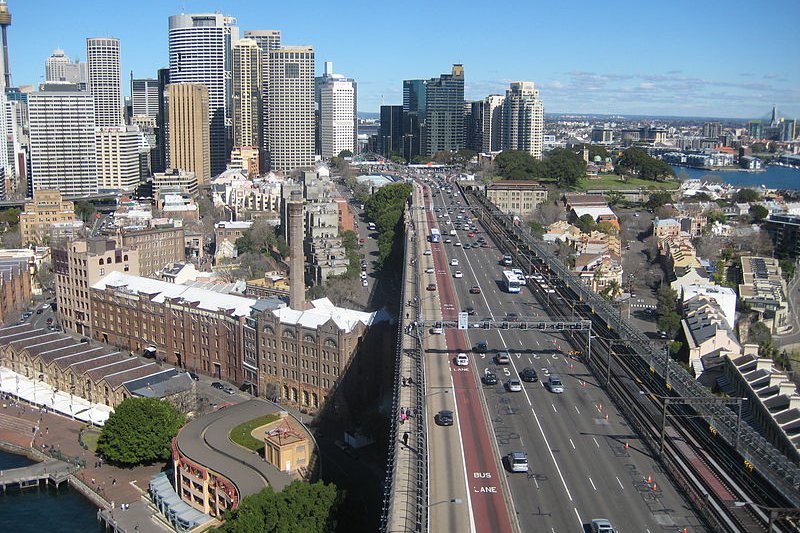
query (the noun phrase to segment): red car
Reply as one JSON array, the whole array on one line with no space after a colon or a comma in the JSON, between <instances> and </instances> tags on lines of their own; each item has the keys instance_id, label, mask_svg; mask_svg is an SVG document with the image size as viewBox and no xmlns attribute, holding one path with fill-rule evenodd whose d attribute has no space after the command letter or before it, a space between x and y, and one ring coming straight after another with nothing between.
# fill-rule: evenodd
<instances>
[{"instance_id":1,"label":"red car","mask_svg":"<svg viewBox=\"0 0 800 533\"><path fill-rule=\"evenodd\" d=\"M437 284L431 283L427 285L426 290L431 291L436 291L436 285Z\"/></svg>"},{"instance_id":2,"label":"red car","mask_svg":"<svg viewBox=\"0 0 800 533\"><path fill-rule=\"evenodd\" d=\"M359 241L360 244L365 244L365 240L364 238L360 238Z\"/></svg>"},{"instance_id":3,"label":"red car","mask_svg":"<svg viewBox=\"0 0 800 533\"><path fill-rule=\"evenodd\" d=\"M474 232L470 232L467 234L469 238L475 237L475 233Z\"/></svg>"},{"instance_id":4,"label":"red car","mask_svg":"<svg viewBox=\"0 0 800 533\"><path fill-rule=\"evenodd\" d=\"M469 289L469 293L472 294L480 294L481 292L481 291L480 287L476 285L477 286L473 286Z\"/></svg>"}]
</instances>

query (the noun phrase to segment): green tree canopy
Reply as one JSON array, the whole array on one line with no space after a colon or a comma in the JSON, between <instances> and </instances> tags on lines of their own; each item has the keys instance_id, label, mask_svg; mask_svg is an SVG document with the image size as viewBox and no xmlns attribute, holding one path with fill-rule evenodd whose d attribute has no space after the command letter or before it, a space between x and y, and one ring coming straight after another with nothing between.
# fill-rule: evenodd
<instances>
[{"instance_id":1,"label":"green tree canopy","mask_svg":"<svg viewBox=\"0 0 800 533\"><path fill-rule=\"evenodd\" d=\"M535 159L532 155L527 152L515 150L507 150L498 154L495 160L499 174L507 179L520 180L533 180L542 179L545 175L545 170L542 161Z\"/></svg>"},{"instance_id":2,"label":"green tree canopy","mask_svg":"<svg viewBox=\"0 0 800 533\"><path fill-rule=\"evenodd\" d=\"M595 230L605 234L615 236L619 234L619 230L612 222L608 221L602 221L596 225Z\"/></svg>"},{"instance_id":3,"label":"green tree canopy","mask_svg":"<svg viewBox=\"0 0 800 533\"><path fill-rule=\"evenodd\" d=\"M672 198L671 194L667 191L656 191L651 194L648 200L645 205L649 209L654 210L668 203L672 202Z\"/></svg>"},{"instance_id":4,"label":"green tree canopy","mask_svg":"<svg viewBox=\"0 0 800 533\"><path fill-rule=\"evenodd\" d=\"M569 150L561 148L556 148L548 153L544 161L545 172L546 176L550 179L556 180L561 187L574 187L586 174L586 164L581 156Z\"/></svg>"},{"instance_id":5,"label":"green tree canopy","mask_svg":"<svg viewBox=\"0 0 800 533\"><path fill-rule=\"evenodd\" d=\"M606 147L599 145L592 144L588 144L583 147L589 150L589 158L592 162L596 156L600 156L604 160L611 156Z\"/></svg>"},{"instance_id":6,"label":"green tree canopy","mask_svg":"<svg viewBox=\"0 0 800 533\"><path fill-rule=\"evenodd\" d=\"M676 309L677 293L667 284L663 284L657 289L656 294L657 305L656 303L657 323L658 327L669 334L674 334L680 327L681 318Z\"/></svg>"},{"instance_id":7,"label":"green tree canopy","mask_svg":"<svg viewBox=\"0 0 800 533\"><path fill-rule=\"evenodd\" d=\"M748 188L743 188L738 190L735 197L737 203L748 203L755 202L761 199L761 196L756 190Z\"/></svg>"},{"instance_id":8,"label":"green tree canopy","mask_svg":"<svg viewBox=\"0 0 800 533\"><path fill-rule=\"evenodd\" d=\"M617 170L623 173L637 176L642 179L658 181L663 181L674 178L675 174L671 166L664 161L651 157L642 148L632 147L625 150L617 162L616 166Z\"/></svg>"},{"instance_id":9,"label":"green tree canopy","mask_svg":"<svg viewBox=\"0 0 800 533\"><path fill-rule=\"evenodd\" d=\"M576 220L575 225L577 227L584 233L589 233L596 228L596 222L593 216L589 214L585 214Z\"/></svg>"},{"instance_id":10,"label":"green tree canopy","mask_svg":"<svg viewBox=\"0 0 800 533\"><path fill-rule=\"evenodd\" d=\"M169 403L153 398L128 398L119 404L104 426L97 444L97 451L104 457L112 462L125 466L134 466L168 459L171 454L171 441L185 421L184 416Z\"/></svg>"},{"instance_id":11,"label":"green tree canopy","mask_svg":"<svg viewBox=\"0 0 800 533\"><path fill-rule=\"evenodd\" d=\"M74 211L77 217L85 223L88 223L96 213L94 205L89 202L84 200L80 200L74 204Z\"/></svg>"},{"instance_id":12,"label":"green tree canopy","mask_svg":"<svg viewBox=\"0 0 800 533\"><path fill-rule=\"evenodd\" d=\"M341 151L338 155L338 157L342 159L347 158L351 158L353 155L352 151L346 149Z\"/></svg>"},{"instance_id":13,"label":"green tree canopy","mask_svg":"<svg viewBox=\"0 0 800 533\"><path fill-rule=\"evenodd\" d=\"M769 214L769 210L765 207L759 204L755 204L750 207L748 211L754 222L759 222L765 219Z\"/></svg>"},{"instance_id":14,"label":"green tree canopy","mask_svg":"<svg viewBox=\"0 0 800 533\"><path fill-rule=\"evenodd\" d=\"M0 223L6 222L9 226L16 226L19 222L20 209L16 208L11 208L0 211Z\"/></svg>"},{"instance_id":15,"label":"green tree canopy","mask_svg":"<svg viewBox=\"0 0 800 533\"><path fill-rule=\"evenodd\" d=\"M378 233L378 264L381 268L385 261L390 257L395 239L395 232L403 214L405 203L412 189L411 185L403 182L397 182L382 187L365 202L365 212L375 222Z\"/></svg>"},{"instance_id":16,"label":"green tree canopy","mask_svg":"<svg viewBox=\"0 0 800 533\"><path fill-rule=\"evenodd\" d=\"M299 481L294 481L281 492L275 492L270 486L260 492L243 498L237 509L227 512L224 517L225 523L215 530L225 533L332 533L336 528L336 513L343 499L335 485L318 482L312 484Z\"/></svg>"}]
</instances>

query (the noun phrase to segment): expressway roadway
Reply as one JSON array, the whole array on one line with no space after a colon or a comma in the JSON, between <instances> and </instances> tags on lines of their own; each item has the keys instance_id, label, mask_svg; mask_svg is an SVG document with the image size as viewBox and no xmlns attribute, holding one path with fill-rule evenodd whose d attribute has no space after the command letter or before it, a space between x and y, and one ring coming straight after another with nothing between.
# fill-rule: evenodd
<instances>
[{"instance_id":1,"label":"expressway roadway","mask_svg":"<svg viewBox=\"0 0 800 533\"><path fill-rule=\"evenodd\" d=\"M462 437L486 428L478 414L482 406L487 407L493 446L479 445L481 462L495 465L510 487L510 502L522 531L578 531L589 526L593 518L608 518L621 532L705 531L700 522L626 424L595 379L582 363L564 354L573 348L558 334L535 331L469 329L465 340L461 330L445 330L451 353L485 340L490 353L479 354L469 350L471 361L467 372L454 372ZM453 243L434 246L437 284L440 288L444 319L454 319L457 312L471 306L476 312L470 319L504 319L509 312L522 317L536 316L549 320L531 289L523 286L520 294L510 294L502 290L499 282L504 267L499 264L501 254L479 226L477 236L469 238L465 230L452 237ZM528 474L510 472L499 463L500 457L512 451L526 451L531 466ZM536 369L540 379L534 383L523 383L523 392L509 392L504 383L527 366ZM549 373L559 374L565 386L564 394L553 394L543 385ZM496 386L482 386L479 377L488 369L494 370L500 380ZM473 243L482 235L491 243L488 248L463 249L454 242ZM511 352L510 365L496 365L492 358L497 351ZM452 228L446 216L435 220L444 235ZM449 196L440 192L434 199L437 207L448 206ZM452 199L462 202L450 215L454 222L459 209L465 205L465 199L456 192ZM493 484L500 490L503 484L491 472ZM481 294L470 294L469 287L480 286ZM452 278L455 270L463 271L463 279ZM474 420L465 420L465 410L475 414ZM451 258L458 258L459 266L448 266ZM445 288L455 286L455 295Z\"/></svg>"},{"instance_id":2,"label":"expressway roadway","mask_svg":"<svg viewBox=\"0 0 800 533\"><path fill-rule=\"evenodd\" d=\"M441 531L509 533L514 532L507 502L508 488L501 476L493 437L488 429L488 422L474 372L468 367L454 365L456 353L468 351L468 343L462 331L448 330L445 335L431 335L426 331L423 336L425 340L428 410L430 482L430 531ZM436 226L427 196L424 200L428 208L416 212L426 218L414 222L418 235L417 243L423 250L430 249L431 255L419 254L422 315L425 319L453 319L458 312L454 286L450 275L443 243L433 244L426 243L427 228ZM442 427L435 424L434 417L440 409L454 410L455 426ZM436 291L426 291L428 283L436 284Z\"/></svg>"}]
</instances>

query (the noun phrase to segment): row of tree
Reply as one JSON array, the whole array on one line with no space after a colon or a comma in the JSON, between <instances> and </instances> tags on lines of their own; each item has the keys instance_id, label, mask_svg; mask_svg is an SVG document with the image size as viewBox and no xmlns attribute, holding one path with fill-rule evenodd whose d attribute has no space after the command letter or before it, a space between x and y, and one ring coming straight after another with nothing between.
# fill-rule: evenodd
<instances>
[{"instance_id":1,"label":"row of tree","mask_svg":"<svg viewBox=\"0 0 800 533\"><path fill-rule=\"evenodd\" d=\"M577 185L578 181L585 176L586 164L582 157L569 150L558 148L548 152L543 160L536 159L527 152L514 150L501 152L496 159L499 174L507 179L522 180L553 181L562 187L571 187Z\"/></svg>"},{"instance_id":2,"label":"row of tree","mask_svg":"<svg viewBox=\"0 0 800 533\"><path fill-rule=\"evenodd\" d=\"M404 182L397 182L382 187L365 201L365 211L368 217L375 222L378 234L378 267L382 268L391 255L396 235L403 236L401 224L405 204L412 190L412 186Z\"/></svg>"},{"instance_id":3,"label":"row of tree","mask_svg":"<svg viewBox=\"0 0 800 533\"><path fill-rule=\"evenodd\" d=\"M632 175L645 180L664 181L674 178L675 174L671 166L665 162L649 155L642 148L630 147L624 151L615 164L616 173Z\"/></svg>"}]
</instances>

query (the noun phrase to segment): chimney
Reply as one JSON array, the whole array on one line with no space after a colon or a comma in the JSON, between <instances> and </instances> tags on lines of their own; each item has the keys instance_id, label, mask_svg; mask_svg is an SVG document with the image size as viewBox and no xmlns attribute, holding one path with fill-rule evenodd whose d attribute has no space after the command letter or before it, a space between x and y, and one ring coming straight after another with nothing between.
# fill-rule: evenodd
<instances>
[{"instance_id":1,"label":"chimney","mask_svg":"<svg viewBox=\"0 0 800 533\"><path fill-rule=\"evenodd\" d=\"M290 257L289 265L290 269L290 308L297 310L304 310L305 294L304 269L303 242L303 209L304 203L301 195L297 192L293 191L288 204L288 215L289 235Z\"/></svg>"}]
</instances>

